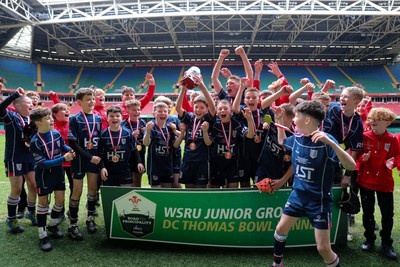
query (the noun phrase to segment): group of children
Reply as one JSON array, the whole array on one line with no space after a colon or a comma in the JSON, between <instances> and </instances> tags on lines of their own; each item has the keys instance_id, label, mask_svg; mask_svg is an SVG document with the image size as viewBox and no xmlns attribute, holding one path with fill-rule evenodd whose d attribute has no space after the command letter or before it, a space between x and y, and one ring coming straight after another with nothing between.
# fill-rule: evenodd
<instances>
[{"instance_id":1,"label":"group of children","mask_svg":"<svg viewBox=\"0 0 400 267\"><path fill-rule=\"evenodd\" d=\"M282 257L288 231L298 218L306 215L314 225L317 248L327 266L340 266L339 259L330 246L329 234L332 205L331 184L336 183L343 187L359 185L360 190L366 241L362 246L362 250L371 251L375 242L373 209L376 192L382 213L381 248L389 258L397 258L392 246L391 232L393 227L393 197L394 185L390 170L398 166L399 148L397 137L385 130L396 117L392 111L382 108L370 108L370 99L363 100L363 90L356 87L343 88L339 103L331 103L327 91L335 86L333 81L327 80L320 92L314 92L315 86L306 78L301 80L302 87L294 92L275 62L268 63L269 72L277 76L277 81L270 86L270 90L260 91L260 74L263 68L261 60L254 64L255 74L242 46L234 51L243 61L246 77L241 78L231 74L227 68L221 69L224 59L231 53L223 48L213 70L212 81L215 92L212 96L200 76L192 76L193 83L201 90L201 94L188 101L186 87L183 83L176 104L177 117L170 114L174 103L166 97L155 98L153 111L154 119L147 122L140 118L140 111L153 98L155 87L154 77L150 74L145 75L150 88L142 100L135 100L134 89L127 87L123 88L121 106L110 106L106 110L104 93L101 89L81 88L76 93L76 100L82 111L70 117L67 104L57 103L55 95L50 94L55 104L51 110L41 108L33 109L32 102L20 88L0 104L0 115L5 124L7 141L5 160L11 191L7 201L8 209L7 224L13 233L24 232L15 215L24 176L28 187L28 213L32 222L38 225L41 250L49 251L52 247L47 237L47 230L57 238L64 236L59 228L60 214L64 212L64 170L70 182L69 218L70 224L68 231L72 239L81 240L83 236L78 226L78 214L84 175L88 181L87 218L86 223L89 234L98 231L94 220L99 176L103 185L140 187L142 175L146 170L151 187L179 187L194 188L247 187L269 177L274 191L285 185L292 185L293 189L274 235L275 241L273 266L283 266ZM30 140L30 149L26 145L23 132L32 119L38 131ZM46 227L48 194L55 191L55 198L50 221ZM220 73L227 78L225 91L219 79ZM39 197L36 219L35 214L36 191ZM307 102L298 97L308 91ZM14 103L15 112L5 108ZM183 158L180 147L184 139ZM144 163L145 155L147 159L146 169Z\"/></svg>"}]
</instances>

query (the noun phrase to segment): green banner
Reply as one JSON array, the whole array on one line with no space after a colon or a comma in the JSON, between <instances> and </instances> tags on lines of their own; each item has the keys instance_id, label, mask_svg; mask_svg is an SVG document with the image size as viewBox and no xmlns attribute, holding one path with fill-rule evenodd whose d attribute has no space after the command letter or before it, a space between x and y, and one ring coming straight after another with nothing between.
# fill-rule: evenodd
<instances>
[{"instance_id":1,"label":"green banner","mask_svg":"<svg viewBox=\"0 0 400 267\"><path fill-rule=\"evenodd\" d=\"M112 239L124 239L211 246L236 247L255 247L264 248L273 247L273 234L291 190L287 189L281 189L274 194L262 193L254 189L214 190L146 189L142 188L102 187L101 192L105 223L108 237ZM308 218L300 218L289 234L286 246L315 246L314 230ZM346 217L335 204L333 209L332 216L331 244L346 244L347 221ZM335 203L340 199L341 191L338 187L333 190Z\"/></svg>"}]
</instances>

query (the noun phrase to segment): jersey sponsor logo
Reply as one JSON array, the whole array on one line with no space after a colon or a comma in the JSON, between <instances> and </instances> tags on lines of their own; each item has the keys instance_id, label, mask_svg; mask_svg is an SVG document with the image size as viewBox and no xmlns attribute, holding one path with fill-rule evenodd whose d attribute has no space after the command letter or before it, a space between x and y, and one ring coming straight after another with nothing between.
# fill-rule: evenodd
<instances>
[{"instance_id":1,"label":"jersey sponsor logo","mask_svg":"<svg viewBox=\"0 0 400 267\"><path fill-rule=\"evenodd\" d=\"M233 154L233 148L235 145L236 144L232 144L229 150L226 145L218 144L217 147L217 154L223 154L227 152L229 152Z\"/></svg>"},{"instance_id":2,"label":"jersey sponsor logo","mask_svg":"<svg viewBox=\"0 0 400 267\"><path fill-rule=\"evenodd\" d=\"M116 154L119 158L119 160L124 160L124 155L126 151L116 151L115 153L112 151L108 151L106 157L107 155L107 160L112 161L113 156Z\"/></svg>"},{"instance_id":3,"label":"jersey sponsor logo","mask_svg":"<svg viewBox=\"0 0 400 267\"><path fill-rule=\"evenodd\" d=\"M267 136L266 143L267 141L267 147L269 148L270 152L271 152L276 155L279 155L282 150L283 150L281 146L280 146L274 142L273 141L270 136Z\"/></svg>"},{"instance_id":4,"label":"jersey sponsor logo","mask_svg":"<svg viewBox=\"0 0 400 267\"><path fill-rule=\"evenodd\" d=\"M98 146L98 142L100 138L98 137L93 137L91 141L91 143L92 143L94 147L97 147ZM88 143L90 142L89 139L88 140L85 136L84 141L84 147L87 147Z\"/></svg>"},{"instance_id":5,"label":"jersey sponsor logo","mask_svg":"<svg viewBox=\"0 0 400 267\"><path fill-rule=\"evenodd\" d=\"M168 150L167 146L157 145L155 148L156 153L159 155L166 155Z\"/></svg>"},{"instance_id":6,"label":"jersey sponsor logo","mask_svg":"<svg viewBox=\"0 0 400 267\"><path fill-rule=\"evenodd\" d=\"M296 171L297 177L301 180L305 181L310 182L312 177L312 173L313 173L315 169L313 168L303 166L299 165L296 166Z\"/></svg>"}]
</instances>

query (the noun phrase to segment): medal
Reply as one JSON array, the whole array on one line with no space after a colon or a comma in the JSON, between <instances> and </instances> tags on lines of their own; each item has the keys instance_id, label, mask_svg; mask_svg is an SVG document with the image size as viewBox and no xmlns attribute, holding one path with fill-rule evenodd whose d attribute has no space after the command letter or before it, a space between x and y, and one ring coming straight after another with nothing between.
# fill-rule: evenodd
<instances>
[{"instance_id":1,"label":"medal","mask_svg":"<svg viewBox=\"0 0 400 267\"><path fill-rule=\"evenodd\" d=\"M128 117L127 121L128 121L129 128L130 126L131 132L132 134L135 139L136 143L138 143L138 138L133 135L133 133L135 130L133 129L131 120ZM136 122L136 130L140 130L139 125L140 127L140 122L138 119ZM137 145L137 150L140 152L142 150L142 146L141 145ZM139 132L139 134L138 137L140 134Z\"/></svg>"},{"instance_id":2,"label":"medal","mask_svg":"<svg viewBox=\"0 0 400 267\"><path fill-rule=\"evenodd\" d=\"M92 149L93 147L93 143L90 141L89 141L86 146L88 149Z\"/></svg>"},{"instance_id":3,"label":"medal","mask_svg":"<svg viewBox=\"0 0 400 267\"><path fill-rule=\"evenodd\" d=\"M286 162L290 162L291 160L291 156L287 154L285 156L284 154L283 160Z\"/></svg>"},{"instance_id":4,"label":"medal","mask_svg":"<svg viewBox=\"0 0 400 267\"><path fill-rule=\"evenodd\" d=\"M224 124L222 122L221 125L222 131L225 143L226 143L227 152L225 153L225 157L226 159L230 159L232 157L232 153L230 151L231 145L232 139L231 141L232 135L232 121L229 121L229 134L228 138L225 132Z\"/></svg>"},{"instance_id":5,"label":"medal","mask_svg":"<svg viewBox=\"0 0 400 267\"><path fill-rule=\"evenodd\" d=\"M255 143L260 143L261 141L261 137L258 135L257 134L254 138Z\"/></svg>"},{"instance_id":6,"label":"medal","mask_svg":"<svg viewBox=\"0 0 400 267\"><path fill-rule=\"evenodd\" d=\"M120 141L122 133L122 131L123 130L119 129L118 134L118 138L115 146L114 142L114 138L110 129L110 127L106 128L108 129L109 134L112 147L114 153L111 159L113 161L111 162L117 163L119 161L120 157L117 153L117 151Z\"/></svg>"},{"instance_id":7,"label":"medal","mask_svg":"<svg viewBox=\"0 0 400 267\"><path fill-rule=\"evenodd\" d=\"M120 157L119 156L118 154L114 154L112 157L112 162L117 163L118 162Z\"/></svg>"},{"instance_id":8,"label":"medal","mask_svg":"<svg viewBox=\"0 0 400 267\"><path fill-rule=\"evenodd\" d=\"M90 114L92 115L92 119L93 127L94 128L90 129L90 126L85 114L82 110L81 113L85 121L87 128L87 129L89 140L86 146L88 149L92 149L94 146L94 144L92 142L93 137L95 128L96 128L95 121L95 116L94 114Z\"/></svg>"},{"instance_id":9,"label":"medal","mask_svg":"<svg viewBox=\"0 0 400 267\"><path fill-rule=\"evenodd\" d=\"M189 147L191 150L195 150L197 146L196 145L193 141L192 143L190 143Z\"/></svg>"}]
</instances>

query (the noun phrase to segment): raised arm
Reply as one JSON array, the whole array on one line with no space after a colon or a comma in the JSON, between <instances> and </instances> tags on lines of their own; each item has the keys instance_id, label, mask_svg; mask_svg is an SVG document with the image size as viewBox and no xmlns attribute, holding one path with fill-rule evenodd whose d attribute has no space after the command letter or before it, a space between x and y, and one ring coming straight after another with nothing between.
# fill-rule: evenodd
<instances>
[{"instance_id":1,"label":"raised arm","mask_svg":"<svg viewBox=\"0 0 400 267\"><path fill-rule=\"evenodd\" d=\"M284 86L277 92L266 98L261 102L261 108L264 109L268 108L275 101L283 96L287 96L291 94L293 92L293 88L291 86L287 85Z\"/></svg>"},{"instance_id":2,"label":"raised arm","mask_svg":"<svg viewBox=\"0 0 400 267\"><path fill-rule=\"evenodd\" d=\"M290 94L289 98L290 104L292 104L294 107L297 103L297 99L305 92L310 91L308 90L313 90L315 87L315 85L311 83L308 83L296 91L291 94Z\"/></svg>"},{"instance_id":3,"label":"raised arm","mask_svg":"<svg viewBox=\"0 0 400 267\"><path fill-rule=\"evenodd\" d=\"M254 64L254 68L255 72L254 76L253 87L258 88L256 89L260 90L260 78L263 67L263 63L262 60L257 60Z\"/></svg>"},{"instance_id":4,"label":"raised arm","mask_svg":"<svg viewBox=\"0 0 400 267\"><path fill-rule=\"evenodd\" d=\"M152 99L154 95L155 91L155 80L152 74L150 73L146 73L145 79L149 84L148 90L147 92L140 101L141 105L141 109L143 109Z\"/></svg>"},{"instance_id":5,"label":"raised arm","mask_svg":"<svg viewBox=\"0 0 400 267\"><path fill-rule=\"evenodd\" d=\"M240 56L243 63L244 69L245 69L246 77L249 79L248 86L251 87L253 86L253 70L251 64L243 47L241 46L240 46L235 49L235 53Z\"/></svg>"},{"instance_id":6,"label":"raised arm","mask_svg":"<svg viewBox=\"0 0 400 267\"><path fill-rule=\"evenodd\" d=\"M184 110L182 106L184 96L185 98L186 96L186 86L183 86L182 84L181 88L176 104L176 112L177 112L179 117L182 117L184 112Z\"/></svg>"},{"instance_id":7,"label":"raised arm","mask_svg":"<svg viewBox=\"0 0 400 267\"><path fill-rule=\"evenodd\" d=\"M225 49L222 49L216 63L215 63L212 74L211 79L212 79L212 83L217 94L219 94L222 89L223 88L221 83L219 80L219 75L221 70L222 64L225 58L230 54L229 50Z\"/></svg>"},{"instance_id":8,"label":"raised arm","mask_svg":"<svg viewBox=\"0 0 400 267\"><path fill-rule=\"evenodd\" d=\"M248 78L244 77L242 79L241 77L239 89L237 95L234 100L232 109L235 115L240 113L240 104L242 99L243 93L248 84L249 80Z\"/></svg>"},{"instance_id":9,"label":"raised arm","mask_svg":"<svg viewBox=\"0 0 400 267\"><path fill-rule=\"evenodd\" d=\"M206 99L208 106L209 113L210 113L212 117L215 117L216 113L216 108L212 97L204 83L202 79L198 76L193 76L194 79L198 85L197 85L200 90L201 88L201 90L204 95L204 96Z\"/></svg>"}]
</instances>

